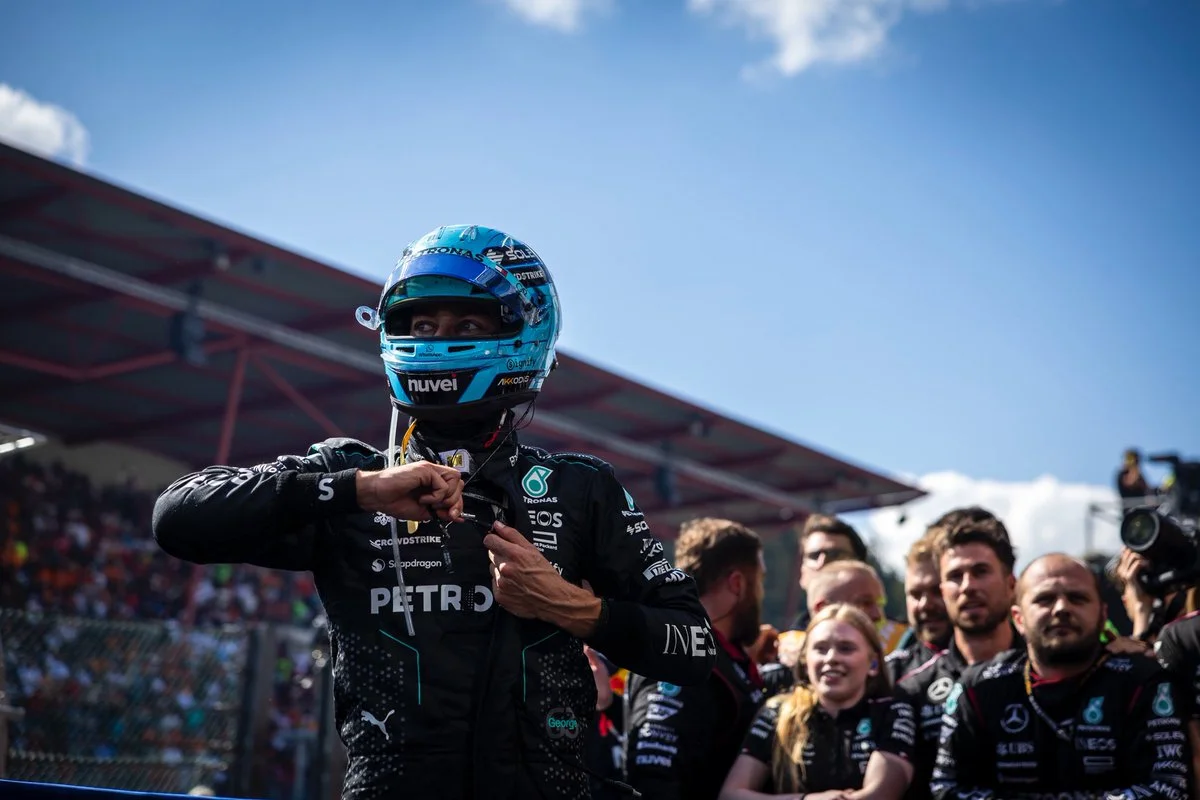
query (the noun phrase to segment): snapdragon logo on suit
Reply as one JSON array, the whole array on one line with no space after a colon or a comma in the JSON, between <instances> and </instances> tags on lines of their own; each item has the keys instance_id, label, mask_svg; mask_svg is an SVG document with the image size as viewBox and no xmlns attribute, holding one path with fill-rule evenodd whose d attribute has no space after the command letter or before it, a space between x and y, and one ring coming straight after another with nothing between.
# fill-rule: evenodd
<instances>
[{"instance_id":1,"label":"snapdragon logo on suit","mask_svg":"<svg viewBox=\"0 0 1200 800\"><path fill-rule=\"evenodd\" d=\"M545 724L547 735L552 739L564 738L573 739L578 737L581 732L581 726L572 709L567 707L560 707L551 710L547 715Z\"/></svg>"}]
</instances>

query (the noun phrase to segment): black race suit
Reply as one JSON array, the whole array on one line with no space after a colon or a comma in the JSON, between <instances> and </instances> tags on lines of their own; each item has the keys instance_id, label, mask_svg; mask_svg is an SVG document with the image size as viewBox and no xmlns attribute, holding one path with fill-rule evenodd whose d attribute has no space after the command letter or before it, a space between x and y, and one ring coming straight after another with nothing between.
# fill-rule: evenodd
<instances>
[{"instance_id":1,"label":"black race suit","mask_svg":"<svg viewBox=\"0 0 1200 800\"><path fill-rule=\"evenodd\" d=\"M935 644L918 640L913 638L907 646L893 651L886 656L885 661L893 685L899 684L900 680L924 664L935 658L944 648Z\"/></svg>"},{"instance_id":2,"label":"black race suit","mask_svg":"<svg viewBox=\"0 0 1200 800\"><path fill-rule=\"evenodd\" d=\"M548 623L515 618L494 603L483 527L467 522L451 525L447 542L451 565L445 564L440 527L426 521L410 536L405 522L397 523L407 594L400 591L394 565L388 516L363 512L356 503L355 470L384 468L384 455L368 445L346 438L315 444L304 457L286 456L249 470L215 466L179 479L160 496L154 515L155 538L167 553L197 563L240 563L312 572L330 623L336 725L350 757L342 795L348 800L448 798L587 798L589 777L581 770L583 731L592 723L596 686L580 641ZM490 451L471 453L463 506L487 525L498 516L522 532L571 583L586 579L607 605L590 644L617 662L662 680L691 685L707 680L716 649L692 580L672 567L635 504L606 463L580 454L555 455L515 444L511 436ZM424 453L444 453L455 445L415 439ZM402 610L411 604L416 637L408 637Z\"/></svg>"},{"instance_id":3,"label":"black race suit","mask_svg":"<svg viewBox=\"0 0 1200 800\"><path fill-rule=\"evenodd\" d=\"M1156 639L1155 650L1159 661L1172 677L1177 689L1177 696L1185 721L1200 720L1200 610L1186 615L1165 625Z\"/></svg>"},{"instance_id":4,"label":"black race suit","mask_svg":"<svg viewBox=\"0 0 1200 800\"><path fill-rule=\"evenodd\" d=\"M632 676L628 686L629 712L625 759L627 782L642 793L647 800L715 800L738 753L750 724L764 697L763 685L756 668L745 652L714 631L718 644L716 663L706 683L688 687Z\"/></svg>"},{"instance_id":5,"label":"black race suit","mask_svg":"<svg viewBox=\"0 0 1200 800\"><path fill-rule=\"evenodd\" d=\"M1140 655L1107 657L1090 673L1059 681L1041 681L1031 675L1032 703L1025 681L1026 651L1008 651L990 662L969 667L947 700L944 725L931 788L937 800L1041 799L1052 800L1099 800L1106 798L1186 799L1190 767L1184 726L1176 710L1170 678L1153 659ZM1049 721L1037 712L1039 706Z\"/></svg>"},{"instance_id":6,"label":"black race suit","mask_svg":"<svg viewBox=\"0 0 1200 800\"><path fill-rule=\"evenodd\" d=\"M930 783L938 747L945 701L968 665L952 637L948 647L932 659L919 666L896 681L896 695L912 706L918 728L913 760L914 772L909 788L905 796L906 800L925 800L930 797ZM1013 648L1025 648L1025 642L1013 628Z\"/></svg>"},{"instance_id":7,"label":"black race suit","mask_svg":"<svg viewBox=\"0 0 1200 800\"><path fill-rule=\"evenodd\" d=\"M798 783L793 783L785 772L783 785L776 785L773 777L758 791L775 794L810 793L831 790L861 788L869 759L876 749L910 759L914 743L915 725L910 705L885 697L861 700L858 704L831 717L819 704L815 706L809 719L807 741L802 752L802 769L797 770ZM769 777L774 775L773 758L777 757L776 730L781 705L790 694L769 699L757 714L745 739L742 752L767 765Z\"/></svg>"}]
</instances>

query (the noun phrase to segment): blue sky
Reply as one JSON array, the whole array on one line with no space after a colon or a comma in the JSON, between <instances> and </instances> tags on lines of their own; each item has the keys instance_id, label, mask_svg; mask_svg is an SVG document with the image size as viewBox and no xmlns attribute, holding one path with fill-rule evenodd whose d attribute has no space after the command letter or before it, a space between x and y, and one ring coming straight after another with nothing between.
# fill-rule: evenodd
<instances>
[{"instance_id":1,"label":"blue sky","mask_svg":"<svg viewBox=\"0 0 1200 800\"><path fill-rule=\"evenodd\" d=\"M160 3L6 4L0 35L0 83L73 116L87 133L85 169L382 281L405 242L440 224L471 222L503 228L536 247L553 268L565 307L563 349L776 431L882 469L919 475L942 470L1010 482L1051 474L1062 480L1109 484L1121 450L1129 444L1200 454L1200 6L1179 0L841 0L865 11L866 27L772 14L786 0L591 1L572 30L532 18L530 8L570 7L566 0L447 0L441 3ZM797 0L792 11L817 14L830 0Z\"/></svg>"}]
</instances>

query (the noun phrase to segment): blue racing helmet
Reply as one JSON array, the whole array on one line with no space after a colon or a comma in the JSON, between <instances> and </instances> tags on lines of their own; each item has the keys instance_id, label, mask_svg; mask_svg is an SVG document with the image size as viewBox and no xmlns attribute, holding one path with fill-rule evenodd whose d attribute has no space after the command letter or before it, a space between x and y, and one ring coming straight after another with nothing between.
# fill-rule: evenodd
<instances>
[{"instance_id":1,"label":"blue racing helmet","mask_svg":"<svg viewBox=\"0 0 1200 800\"><path fill-rule=\"evenodd\" d=\"M558 300L550 272L532 248L502 232L481 226L461 225L438 228L407 246L385 285L377 309L360 307L357 317L362 324L380 331L381 351L394 406L415 418L453 418L514 407L533 400L555 363L555 346L561 325ZM476 303L489 314L498 315L501 325L497 333L467 338L433 338L413 336L410 328L414 309L437 305L439 301L465 305Z\"/></svg>"}]
</instances>

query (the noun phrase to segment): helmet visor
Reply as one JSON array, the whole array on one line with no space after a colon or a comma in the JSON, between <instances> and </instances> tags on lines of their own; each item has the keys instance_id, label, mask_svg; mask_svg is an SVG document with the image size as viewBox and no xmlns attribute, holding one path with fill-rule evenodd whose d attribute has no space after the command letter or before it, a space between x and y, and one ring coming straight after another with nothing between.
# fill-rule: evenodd
<instances>
[{"instance_id":1,"label":"helmet visor","mask_svg":"<svg viewBox=\"0 0 1200 800\"><path fill-rule=\"evenodd\" d=\"M445 253L428 253L404 260L393 270L383 291L380 311L381 315L386 314L388 307L408 299L416 299L409 296L405 286L406 282L417 277L437 277L457 279L479 290L497 301L517 318L527 318L528 304L521 294L517 284L498 268L489 262L483 263L460 255Z\"/></svg>"}]
</instances>

